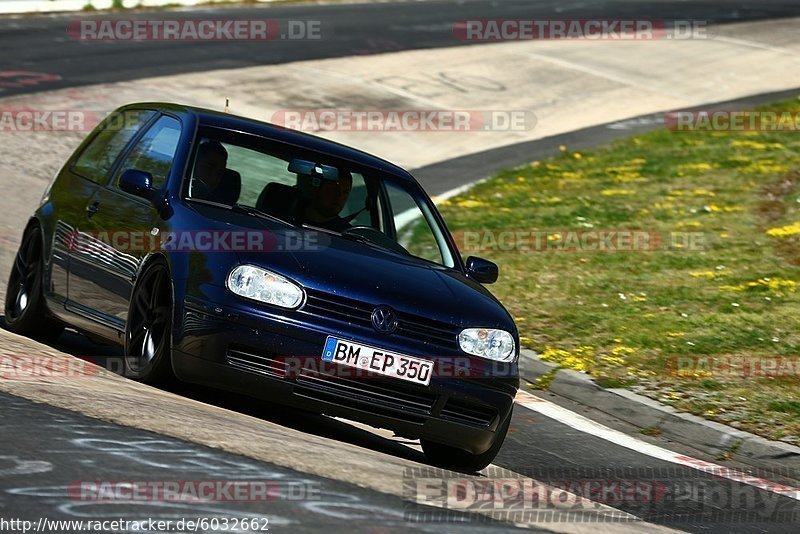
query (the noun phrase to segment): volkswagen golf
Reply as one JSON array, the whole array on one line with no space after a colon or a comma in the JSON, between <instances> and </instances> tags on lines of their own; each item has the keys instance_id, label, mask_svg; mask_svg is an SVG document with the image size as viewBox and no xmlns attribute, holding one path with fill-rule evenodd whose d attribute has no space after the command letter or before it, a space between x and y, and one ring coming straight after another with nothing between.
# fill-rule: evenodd
<instances>
[{"instance_id":1,"label":"volkswagen golf","mask_svg":"<svg viewBox=\"0 0 800 534\"><path fill-rule=\"evenodd\" d=\"M425 455L434 464L478 471L492 462L506 437L518 385L519 334L510 315L484 286L497 280L498 267L476 256L463 259L433 202L409 172L379 158L321 138L225 113L167 103L138 103L118 108L87 136L47 188L38 208L27 222L8 284L5 311L8 328L17 333L44 338L58 336L65 326L123 347L125 376L152 384L175 378L392 430L401 436L420 440Z\"/></svg>"}]
</instances>

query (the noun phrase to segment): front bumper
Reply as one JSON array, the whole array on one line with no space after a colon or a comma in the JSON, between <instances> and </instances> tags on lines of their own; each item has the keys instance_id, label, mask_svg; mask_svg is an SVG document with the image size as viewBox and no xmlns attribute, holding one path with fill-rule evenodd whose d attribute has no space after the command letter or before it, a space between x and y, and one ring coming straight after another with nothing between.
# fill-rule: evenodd
<instances>
[{"instance_id":1,"label":"front bumper","mask_svg":"<svg viewBox=\"0 0 800 534\"><path fill-rule=\"evenodd\" d=\"M433 352L421 345L393 343L390 338L376 338L375 333L323 317L313 317L313 322L299 314L277 315L231 303L225 305L188 298L179 314L173 348L173 369L180 379L245 394L268 401L358 421L377 427L389 429L404 437L424 439L464 449L474 454L482 453L492 445L497 428L510 416L519 382L517 363L491 367L484 363L478 376L453 376L452 355ZM427 387L397 379L372 376L355 376L354 369L321 363L321 354L328 334L436 361L433 378ZM476 361L462 353L457 356L461 360Z\"/></svg>"}]
</instances>

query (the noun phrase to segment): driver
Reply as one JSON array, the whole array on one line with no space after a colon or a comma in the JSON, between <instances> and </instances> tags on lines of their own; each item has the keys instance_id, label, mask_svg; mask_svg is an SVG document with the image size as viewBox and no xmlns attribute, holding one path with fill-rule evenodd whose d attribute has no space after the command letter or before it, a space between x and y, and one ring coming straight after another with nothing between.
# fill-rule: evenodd
<instances>
[{"instance_id":1,"label":"driver","mask_svg":"<svg viewBox=\"0 0 800 534\"><path fill-rule=\"evenodd\" d=\"M216 141L210 140L202 142L198 149L191 192L191 196L195 198L201 198L209 200L217 200L217 192L221 184L225 173L228 157L228 153L222 144Z\"/></svg>"},{"instance_id":2,"label":"driver","mask_svg":"<svg viewBox=\"0 0 800 534\"><path fill-rule=\"evenodd\" d=\"M352 176L349 171L340 171L338 181L323 179L318 187L313 188L309 200L300 207L300 214L302 221L311 225L341 232L351 227L346 219L339 216L346 203L352 187Z\"/></svg>"}]
</instances>

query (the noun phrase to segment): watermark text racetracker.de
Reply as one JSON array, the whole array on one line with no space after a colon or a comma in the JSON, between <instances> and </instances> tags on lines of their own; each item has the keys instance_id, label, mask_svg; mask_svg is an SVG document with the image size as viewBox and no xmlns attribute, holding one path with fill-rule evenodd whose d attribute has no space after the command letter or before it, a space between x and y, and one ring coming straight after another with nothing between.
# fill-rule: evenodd
<instances>
[{"instance_id":1,"label":"watermark text racetracker.de","mask_svg":"<svg viewBox=\"0 0 800 534\"><path fill-rule=\"evenodd\" d=\"M533 130L538 122L535 114L528 110L434 110L414 109L392 110L288 109L276 111L269 119L272 123L292 129L309 132L327 131L364 132L519 132ZM137 124L140 118L135 111L113 112L94 110L64 109L0 108L0 133L61 132L89 132L105 119L105 128L116 131Z\"/></svg>"},{"instance_id":2,"label":"watermark text racetracker.de","mask_svg":"<svg viewBox=\"0 0 800 534\"><path fill-rule=\"evenodd\" d=\"M776 476L775 470L761 476L757 471L740 477L738 471L721 466L703 473L681 468L534 468L513 472L492 466L482 472L482 477L466 477L455 472L424 467L404 469L403 481L404 513L406 521L435 522L463 522L463 513L473 513L473 520L520 522L570 522L577 523L641 521L757 523L795 523L798 511L798 501L781 497L796 491L793 487L768 482L767 476ZM757 485L752 485L728 478L733 475ZM792 474L780 473L790 479Z\"/></svg>"},{"instance_id":3,"label":"watermark text racetracker.de","mask_svg":"<svg viewBox=\"0 0 800 534\"><path fill-rule=\"evenodd\" d=\"M159 41L261 41L284 40L310 40L315 41L323 39L323 26L320 20L296 20L280 21L272 19L161 19L157 18L141 19L116 19L85 18L70 21L67 28L70 39L87 42L94 41L117 41L136 42Z\"/></svg>"},{"instance_id":4,"label":"watermark text racetracker.de","mask_svg":"<svg viewBox=\"0 0 800 534\"><path fill-rule=\"evenodd\" d=\"M317 482L306 481L302 482L279 480L256 480L209 479L205 480L84 480L70 483L67 488L67 496L73 500L88 502L270 502L279 500L290 501L312 501L320 499L321 485Z\"/></svg>"},{"instance_id":5,"label":"watermark text racetracker.de","mask_svg":"<svg viewBox=\"0 0 800 534\"><path fill-rule=\"evenodd\" d=\"M97 112L81 110L42 110L20 109L6 109L0 108L0 132L12 133L23 132L83 132L90 131L100 122L101 118Z\"/></svg>"},{"instance_id":6,"label":"watermark text racetracker.de","mask_svg":"<svg viewBox=\"0 0 800 534\"><path fill-rule=\"evenodd\" d=\"M25 354L3 353L0 356L0 380L56 380L94 377L101 373L102 368L80 358L66 357L56 357L44 354Z\"/></svg>"},{"instance_id":7,"label":"watermark text racetracker.de","mask_svg":"<svg viewBox=\"0 0 800 534\"><path fill-rule=\"evenodd\" d=\"M668 129L675 132L713 132L720 131L737 132L752 131L775 132L800 132L800 112L793 110L686 110L670 112L664 115L664 122Z\"/></svg>"},{"instance_id":8,"label":"watermark text racetracker.de","mask_svg":"<svg viewBox=\"0 0 800 534\"><path fill-rule=\"evenodd\" d=\"M456 38L463 41L479 41L564 40L613 41L628 40L650 41L655 40L671 40L706 39L710 37L708 21L702 20L623 19L462 19L453 24L453 33Z\"/></svg>"},{"instance_id":9,"label":"watermark text racetracker.de","mask_svg":"<svg viewBox=\"0 0 800 534\"><path fill-rule=\"evenodd\" d=\"M111 112L106 111L79 109L41 109L19 108L0 108L0 133L65 132L88 132L92 130L101 122L105 120L105 127L111 131L119 131L139 124L140 118L138 111Z\"/></svg>"},{"instance_id":10,"label":"watermark text racetracker.de","mask_svg":"<svg viewBox=\"0 0 800 534\"><path fill-rule=\"evenodd\" d=\"M476 229L454 231L453 236L459 249L464 253L497 252L532 253L537 252L650 252L659 250L690 251L704 250L708 245L705 233L677 231L665 232L624 229L594 229L588 230L558 229L516 229L498 230Z\"/></svg>"},{"instance_id":11,"label":"watermark text racetracker.de","mask_svg":"<svg viewBox=\"0 0 800 534\"><path fill-rule=\"evenodd\" d=\"M368 132L463 132L528 131L535 128L537 121L535 114L528 110L488 110L410 109L380 110L312 109L287 109L275 111L270 118L270 122L292 129L309 132L324 131Z\"/></svg>"},{"instance_id":12,"label":"watermark text racetracker.de","mask_svg":"<svg viewBox=\"0 0 800 534\"><path fill-rule=\"evenodd\" d=\"M169 230L165 231L119 230L73 230L67 233L64 239L64 246L74 253L84 254L123 253L147 253L156 251L173 252L275 252L320 251L330 244L330 236L324 232L309 230L287 230L275 231L244 229L242 230Z\"/></svg>"},{"instance_id":13,"label":"watermark text racetracker.de","mask_svg":"<svg viewBox=\"0 0 800 534\"><path fill-rule=\"evenodd\" d=\"M665 363L665 369L672 375L683 378L707 378L730 379L767 378L800 379L800 356L754 355L728 355L706 356L687 355L685 356L670 356Z\"/></svg>"}]
</instances>

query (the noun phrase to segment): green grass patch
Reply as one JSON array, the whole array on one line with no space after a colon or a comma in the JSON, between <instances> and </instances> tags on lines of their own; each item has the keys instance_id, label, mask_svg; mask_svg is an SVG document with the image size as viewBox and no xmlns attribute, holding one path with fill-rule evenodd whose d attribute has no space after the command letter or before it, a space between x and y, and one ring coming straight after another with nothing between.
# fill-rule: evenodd
<instances>
[{"instance_id":1,"label":"green grass patch","mask_svg":"<svg viewBox=\"0 0 800 534\"><path fill-rule=\"evenodd\" d=\"M565 148L559 156L502 172L441 205L441 210L465 255L483 256L500 264L500 280L491 289L509 309L519 326L522 344L560 366L587 372L603 383L632 388L675 407L770 437L800 444L800 409L785 407L800 406L800 379L767 376L717 376L712 370L678 374L670 363L681 357L791 358L800 356L800 133L760 132L679 133L663 129L581 153ZM592 250L587 232L614 232L631 231L646 241L618 250ZM768 108L800 112L800 99L776 104Z\"/></svg>"}]
</instances>

